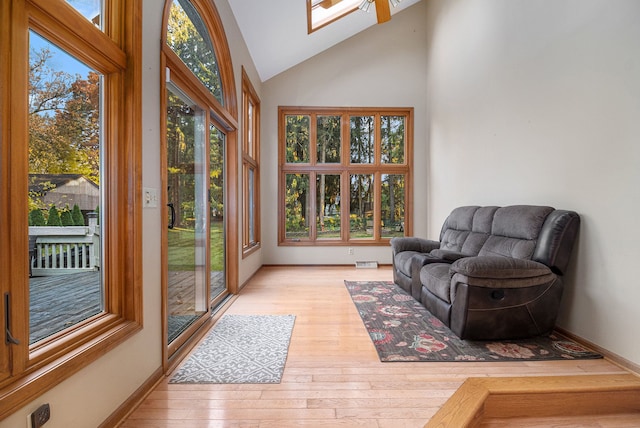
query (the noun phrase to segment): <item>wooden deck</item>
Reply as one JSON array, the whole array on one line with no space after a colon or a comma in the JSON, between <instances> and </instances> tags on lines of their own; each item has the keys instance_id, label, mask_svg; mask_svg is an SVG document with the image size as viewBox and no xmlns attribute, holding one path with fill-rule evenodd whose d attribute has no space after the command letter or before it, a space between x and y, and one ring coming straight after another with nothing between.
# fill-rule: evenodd
<instances>
[{"instance_id":1,"label":"wooden deck","mask_svg":"<svg viewBox=\"0 0 640 428\"><path fill-rule=\"evenodd\" d=\"M103 310L103 301L102 288L100 284L100 272L94 271L73 274L30 278L30 332L29 343L32 344L74 325L99 313ZM175 338L195 320L193 304L193 272L179 272L180 279L169 292L170 304L175 320L169 322L170 328L169 334L170 338ZM211 272L211 292L213 296L226 290L223 272Z\"/></svg>"},{"instance_id":2,"label":"wooden deck","mask_svg":"<svg viewBox=\"0 0 640 428\"><path fill-rule=\"evenodd\" d=\"M103 307L102 287L100 285L100 271L94 271L73 274L43 277L30 277L30 334L29 343L32 344L76 324L101 312Z\"/></svg>"}]
</instances>

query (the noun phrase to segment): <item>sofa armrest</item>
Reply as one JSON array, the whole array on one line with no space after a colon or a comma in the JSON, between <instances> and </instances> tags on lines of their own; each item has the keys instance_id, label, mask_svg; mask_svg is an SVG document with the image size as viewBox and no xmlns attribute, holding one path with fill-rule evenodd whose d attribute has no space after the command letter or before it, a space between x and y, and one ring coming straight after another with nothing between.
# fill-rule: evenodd
<instances>
[{"instance_id":1,"label":"sofa armrest","mask_svg":"<svg viewBox=\"0 0 640 428\"><path fill-rule=\"evenodd\" d=\"M469 257L469 254L465 254L458 252L453 251L436 249L430 252L430 255L437 258L443 260L441 261L452 263L457 260L464 258Z\"/></svg>"},{"instance_id":2,"label":"sofa armrest","mask_svg":"<svg viewBox=\"0 0 640 428\"><path fill-rule=\"evenodd\" d=\"M392 248L393 254L396 254L403 251L413 251L423 253L427 253L431 251L440 247L440 242L416 237L398 237L391 239L390 244Z\"/></svg>"},{"instance_id":3,"label":"sofa armrest","mask_svg":"<svg viewBox=\"0 0 640 428\"><path fill-rule=\"evenodd\" d=\"M458 282L462 282L471 285L494 288L513 288L536 285L552 280L555 276L547 266L536 261L496 256L479 256L460 259L452 264L450 270L451 276Z\"/></svg>"}]
</instances>

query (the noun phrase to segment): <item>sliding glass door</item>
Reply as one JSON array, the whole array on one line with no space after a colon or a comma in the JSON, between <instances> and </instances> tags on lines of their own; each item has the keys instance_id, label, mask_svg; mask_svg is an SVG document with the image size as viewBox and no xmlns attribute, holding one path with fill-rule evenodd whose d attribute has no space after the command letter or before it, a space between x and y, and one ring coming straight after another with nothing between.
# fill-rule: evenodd
<instances>
[{"instance_id":1,"label":"sliding glass door","mask_svg":"<svg viewBox=\"0 0 640 428\"><path fill-rule=\"evenodd\" d=\"M207 282L207 207L206 152L207 144L205 131L206 121L206 112L174 88L168 88L167 93L167 204L168 211L167 250L168 344L177 338L201 317L208 312Z\"/></svg>"},{"instance_id":2,"label":"sliding glass door","mask_svg":"<svg viewBox=\"0 0 640 428\"><path fill-rule=\"evenodd\" d=\"M236 213L236 199L227 197L234 194L237 188L237 160L236 139L237 125L232 67L224 36L217 25L218 19L213 3L207 0L166 0L164 21L166 25L163 37L161 61L164 76L163 85L166 90L163 106L166 132L163 144L162 173L164 196L167 212L165 234L162 247L164 328L163 335L167 343L164 364L165 371L169 369L199 328L203 326L230 293L237 291L237 223L226 212ZM219 62L217 54L219 46L225 62Z\"/></svg>"}]
</instances>

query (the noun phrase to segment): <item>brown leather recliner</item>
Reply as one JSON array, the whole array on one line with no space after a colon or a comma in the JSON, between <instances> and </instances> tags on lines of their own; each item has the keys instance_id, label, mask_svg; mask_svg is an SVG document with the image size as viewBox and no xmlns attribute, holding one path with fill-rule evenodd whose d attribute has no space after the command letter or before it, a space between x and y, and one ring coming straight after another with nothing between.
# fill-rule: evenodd
<instances>
[{"instance_id":1,"label":"brown leather recliner","mask_svg":"<svg viewBox=\"0 0 640 428\"><path fill-rule=\"evenodd\" d=\"M557 316L563 289L562 277L566 269L579 228L580 219L577 213L550 207L517 205L504 207L465 206L454 209L443 224L439 241L410 237L391 239L394 282L409 293L462 339L481 340L514 339L546 334L553 330Z\"/></svg>"}]
</instances>

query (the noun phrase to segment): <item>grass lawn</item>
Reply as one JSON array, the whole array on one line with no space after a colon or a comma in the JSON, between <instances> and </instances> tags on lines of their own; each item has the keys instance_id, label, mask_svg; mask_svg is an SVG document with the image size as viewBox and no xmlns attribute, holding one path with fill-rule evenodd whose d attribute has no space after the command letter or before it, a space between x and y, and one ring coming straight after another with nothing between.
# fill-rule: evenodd
<instances>
[{"instance_id":1,"label":"grass lawn","mask_svg":"<svg viewBox=\"0 0 640 428\"><path fill-rule=\"evenodd\" d=\"M195 263L195 252L196 238L194 229L185 229L175 228L168 230L168 236L169 270L193 270ZM224 248L223 221L211 223L210 247L211 255L210 259L211 263L210 267L211 271L224 271Z\"/></svg>"}]
</instances>

